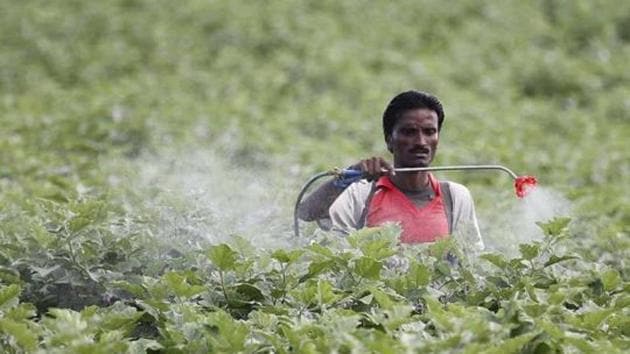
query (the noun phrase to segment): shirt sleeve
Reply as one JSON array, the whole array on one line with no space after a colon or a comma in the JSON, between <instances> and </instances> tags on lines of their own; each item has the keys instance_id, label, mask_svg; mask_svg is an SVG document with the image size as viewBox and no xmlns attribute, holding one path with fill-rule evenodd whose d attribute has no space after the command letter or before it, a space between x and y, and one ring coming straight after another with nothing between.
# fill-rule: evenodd
<instances>
[{"instance_id":1,"label":"shirt sleeve","mask_svg":"<svg viewBox=\"0 0 630 354\"><path fill-rule=\"evenodd\" d=\"M485 247L479 228L478 221L476 215L473 199L469 191L465 186L453 182L449 182L453 203L453 234L458 240L462 241L465 248L471 248L475 251L482 251Z\"/></svg>"},{"instance_id":2,"label":"shirt sleeve","mask_svg":"<svg viewBox=\"0 0 630 354\"><path fill-rule=\"evenodd\" d=\"M348 234L358 229L358 225L363 211L366 206L365 204L370 190L371 183L364 180L352 184L338 196L329 209L329 213L332 224L332 230L345 234Z\"/></svg>"}]
</instances>

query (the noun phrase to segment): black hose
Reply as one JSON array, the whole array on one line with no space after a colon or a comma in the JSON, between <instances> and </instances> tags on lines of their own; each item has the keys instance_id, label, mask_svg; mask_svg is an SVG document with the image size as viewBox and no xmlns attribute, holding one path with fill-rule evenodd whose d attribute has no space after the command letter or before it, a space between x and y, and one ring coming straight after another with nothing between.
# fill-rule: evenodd
<instances>
[{"instance_id":1,"label":"black hose","mask_svg":"<svg viewBox=\"0 0 630 354\"><path fill-rule=\"evenodd\" d=\"M294 233L296 237L299 237L299 230L298 209L304 195L308 189L314 182L323 177L335 175L335 172L331 171L325 171L327 172L322 172L315 175L308 180L302 188L297 198L294 209Z\"/></svg>"}]
</instances>

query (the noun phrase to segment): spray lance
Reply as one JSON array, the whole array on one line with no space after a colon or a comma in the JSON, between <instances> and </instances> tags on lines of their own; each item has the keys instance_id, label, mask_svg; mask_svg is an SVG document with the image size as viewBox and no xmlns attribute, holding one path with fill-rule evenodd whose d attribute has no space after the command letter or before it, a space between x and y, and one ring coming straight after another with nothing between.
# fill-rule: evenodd
<instances>
[{"instance_id":1,"label":"spray lance","mask_svg":"<svg viewBox=\"0 0 630 354\"><path fill-rule=\"evenodd\" d=\"M514 181L515 192L518 198L522 198L537 186L537 179L533 176L518 176L513 171L502 165L455 165L453 166L417 167L405 168L396 168L393 170L397 173L436 171L471 170L499 170L507 173ZM299 238L299 232L298 209L304 195L311 185L319 179L324 177L331 176L335 177L334 183L339 186L346 186L366 177L361 170L347 169L333 169L331 170L319 173L311 177L302 188L297 199L294 210L294 235Z\"/></svg>"}]
</instances>

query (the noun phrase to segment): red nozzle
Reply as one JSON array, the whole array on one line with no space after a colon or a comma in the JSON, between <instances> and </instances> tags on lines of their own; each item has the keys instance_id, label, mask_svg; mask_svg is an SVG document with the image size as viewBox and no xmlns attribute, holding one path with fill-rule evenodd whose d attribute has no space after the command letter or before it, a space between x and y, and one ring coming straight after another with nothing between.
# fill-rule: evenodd
<instances>
[{"instance_id":1,"label":"red nozzle","mask_svg":"<svg viewBox=\"0 0 630 354\"><path fill-rule=\"evenodd\" d=\"M532 190L536 187L537 183L536 177L532 176L520 176L515 179L514 185L516 194L520 198L522 198L528 194Z\"/></svg>"}]
</instances>

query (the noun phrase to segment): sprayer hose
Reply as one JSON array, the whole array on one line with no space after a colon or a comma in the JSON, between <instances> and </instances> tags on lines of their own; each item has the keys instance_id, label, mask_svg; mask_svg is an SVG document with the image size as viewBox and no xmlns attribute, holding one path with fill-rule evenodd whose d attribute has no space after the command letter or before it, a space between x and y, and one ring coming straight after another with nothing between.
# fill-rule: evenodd
<instances>
[{"instance_id":1,"label":"sprayer hose","mask_svg":"<svg viewBox=\"0 0 630 354\"><path fill-rule=\"evenodd\" d=\"M297 198L294 209L294 233L296 237L299 237L299 226L298 209L304 195L311 185L319 179L328 176L336 175L334 171L328 171L322 172L317 174L313 176L305 183L300 192Z\"/></svg>"}]
</instances>

